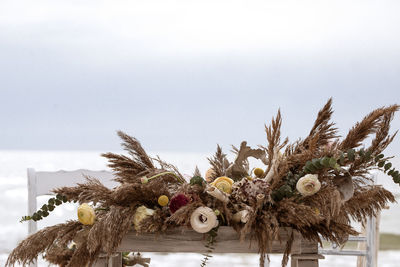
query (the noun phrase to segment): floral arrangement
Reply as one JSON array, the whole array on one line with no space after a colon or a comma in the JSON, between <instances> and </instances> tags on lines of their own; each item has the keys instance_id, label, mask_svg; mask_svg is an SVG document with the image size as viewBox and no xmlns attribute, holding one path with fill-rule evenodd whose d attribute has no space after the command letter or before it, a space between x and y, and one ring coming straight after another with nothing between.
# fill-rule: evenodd
<instances>
[{"instance_id":1,"label":"floral arrangement","mask_svg":"<svg viewBox=\"0 0 400 267\"><path fill-rule=\"evenodd\" d=\"M281 116L280 111L266 129L267 145L256 149L249 147L245 141L238 147L232 147L237 158L231 163L218 145L215 156L208 158L211 167L203 176L197 168L188 182L177 168L158 158L150 158L137 139L118 131L123 141L122 145L129 155L106 153L102 155L109 160L109 165L120 185L112 190L106 187L93 177L87 177L87 182L73 187L54 188L56 196L33 215L25 216L22 220L40 220L62 202L75 201L81 204L77 211L78 219L43 229L23 240L9 255L6 266L12 266L16 263L29 264L41 253L48 262L62 266L84 266L95 262L100 253L113 254L128 231L140 233L160 233L172 227L190 227L197 232L208 235L207 244L211 252L215 242L219 226L232 226L243 239L247 235L256 240L259 248L261 266L263 266L266 254L280 227L290 227L300 233L304 238L321 243L321 237L338 244L343 244L349 236L358 234L350 225L351 219L362 222L369 216L373 216L389 203L396 201L392 193L379 185L371 185L369 173L376 168L391 176L395 183L400 183L400 174L381 152L393 141L396 134L389 135L390 122L400 106L396 105L376 109L355 125L342 140L338 137L335 124L330 121L332 111L330 99L320 111L308 136L289 145L288 139L281 140ZM293 239L289 238L281 265L286 266ZM140 254L125 254L128 262L140 262ZM248 157L258 158L260 165L253 169L249 165ZM208 254L201 265L206 265ZM143 266L148 265L148 261L144 261ZM365 144L369 137L370 143Z\"/></svg>"}]
</instances>

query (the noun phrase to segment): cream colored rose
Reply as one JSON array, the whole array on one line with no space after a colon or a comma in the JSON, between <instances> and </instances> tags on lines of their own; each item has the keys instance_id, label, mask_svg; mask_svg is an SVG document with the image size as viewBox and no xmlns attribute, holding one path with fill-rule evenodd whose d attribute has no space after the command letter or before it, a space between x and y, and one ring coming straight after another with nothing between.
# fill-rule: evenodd
<instances>
[{"instance_id":1,"label":"cream colored rose","mask_svg":"<svg viewBox=\"0 0 400 267\"><path fill-rule=\"evenodd\" d=\"M148 217L153 215L155 211L147 208L143 205L137 208L133 219L133 223L136 231L139 231L141 221Z\"/></svg>"},{"instance_id":2,"label":"cream colored rose","mask_svg":"<svg viewBox=\"0 0 400 267\"><path fill-rule=\"evenodd\" d=\"M81 223L85 225L93 225L96 215L95 217L95 212L93 208L93 207L86 203L82 203L78 208L77 212L78 218Z\"/></svg>"},{"instance_id":3,"label":"cream colored rose","mask_svg":"<svg viewBox=\"0 0 400 267\"><path fill-rule=\"evenodd\" d=\"M321 187L321 183L318 179L318 175L314 174L308 174L299 179L296 185L296 189L300 192L301 195L306 196L310 196L314 194L319 191Z\"/></svg>"}]
</instances>

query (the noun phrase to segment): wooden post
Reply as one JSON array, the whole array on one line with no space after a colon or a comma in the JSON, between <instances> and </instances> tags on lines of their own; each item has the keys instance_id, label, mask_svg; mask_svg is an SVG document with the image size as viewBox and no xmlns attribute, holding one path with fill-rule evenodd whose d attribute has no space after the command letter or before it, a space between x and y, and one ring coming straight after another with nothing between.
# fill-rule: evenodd
<instances>
[{"instance_id":1,"label":"wooden post","mask_svg":"<svg viewBox=\"0 0 400 267\"><path fill-rule=\"evenodd\" d=\"M302 238L303 237L299 237L300 241L300 254L297 254L291 255L291 267L318 267L319 265L319 259L324 259L325 257L319 254L318 253L318 244L314 242L311 242Z\"/></svg>"},{"instance_id":2,"label":"wooden post","mask_svg":"<svg viewBox=\"0 0 400 267\"><path fill-rule=\"evenodd\" d=\"M97 260L92 266L93 267L122 267L122 253L118 253L113 256L115 257L108 257L105 255L100 256Z\"/></svg>"},{"instance_id":3,"label":"wooden post","mask_svg":"<svg viewBox=\"0 0 400 267\"><path fill-rule=\"evenodd\" d=\"M181 227L169 229L159 235L147 233L139 234L133 231L126 234L116 252L132 251L149 252L165 252L169 253L180 252L204 253L206 250L205 245L205 236L196 232L190 228ZM273 241L270 249L267 253L284 253L286 246L286 242L290 237L293 232L294 238L292 248L292 267L318 267L318 260L325 258L318 254L318 243L303 239L300 233L290 228L281 228L279 232L279 238ZM218 231L217 241L213 253L258 253L258 247L250 242L248 237L242 242L240 242L239 236L232 227L222 226ZM111 267L120 266L122 259L118 258L112 260L100 257L93 267ZM264 267L270 265L266 259Z\"/></svg>"},{"instance_id":4,"label":"wooden post","mask_svg":"<svg viewBox=\"0 0 400 267\"><path fill-rule=\"evenodd\" d=\"M109 260L108 267L121 267L122 265L122 253L117 253L114 257L110 257Z\"/></svg>"},{"instance_id":5,"label":"wooden post","mask_svg":"<svg viewBox=\"0 0 400 267\"><path fill-rule=\"evenodd\" d=\"M107 258L103 257L99 257L93 265L92 267L107 267L108 263L108 262Z\"/></svg>"}]
</instances>

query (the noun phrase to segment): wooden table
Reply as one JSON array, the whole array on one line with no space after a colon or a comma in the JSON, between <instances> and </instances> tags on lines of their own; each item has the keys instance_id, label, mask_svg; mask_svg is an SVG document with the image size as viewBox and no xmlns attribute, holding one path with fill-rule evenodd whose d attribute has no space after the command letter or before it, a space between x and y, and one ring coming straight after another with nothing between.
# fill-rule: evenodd
<instances>
[{"instance_id":1,"label":"wooden table","mask_svg":"<svg viewBox=\"0 0 400 267\"><path fill-rule=\"evenodd\" d=\"M204 239L205 235L198 233L191 229L181 227L169 230L162 234L141 234L139 235L134 232L130 232L125 236L116 252L125 252L129 251L140 252L159 252L174 253L181 252L196 253L204 253L208 250L204 246L206 242ZM256 239L251 242L247 239L241 243L238 234L230 227L219 227L214 251L211 253L258 253L258 245ZM299 233L295 231L291 255L291 267L319 267L318 260L325 258L318 254L318 244L304 239ZM290 236L293 230L290 228L281 228L279 233L280 241L274 239L270 253L275 254L284 252L286 246L286 242ZM100 259L95 266L100 267L108 266L110 267L121 266L121 256L111 259Z\"/></svg>"}]
</instances>

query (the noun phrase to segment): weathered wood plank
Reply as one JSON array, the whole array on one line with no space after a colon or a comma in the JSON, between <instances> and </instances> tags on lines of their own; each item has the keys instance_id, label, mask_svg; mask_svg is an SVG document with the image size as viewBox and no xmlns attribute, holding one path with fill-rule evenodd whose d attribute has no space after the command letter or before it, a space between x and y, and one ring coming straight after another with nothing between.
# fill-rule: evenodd
<instances>
[{"instance_id":1,"label":"weathered wood plank","mask_svg":"<svg viewBox=\"0 0 400 267\"><path fill-rule=\"evenodd\" d=\"M202 253L206 252L205 243L206 245L205 235L198 233L191 229L185 228L175 228L167 231L163 234L156 235L154 234L137 234L134 232L129 232L124 238L118 249L119 252L129 251L152 252L183 252ZM256 239L251 242L248 237L242 242L240 242L239 237L235 230L230 227L219 227L217 239L213 253L258 253L258 245ZM268 253L284 253L286 242L291 235L292 229L288 228L281 228L278 239L273 241L271 251ZM292 254L301 254L301 236L295 231L295 241L292 247Z\"/></svg>"}]
</instances>

